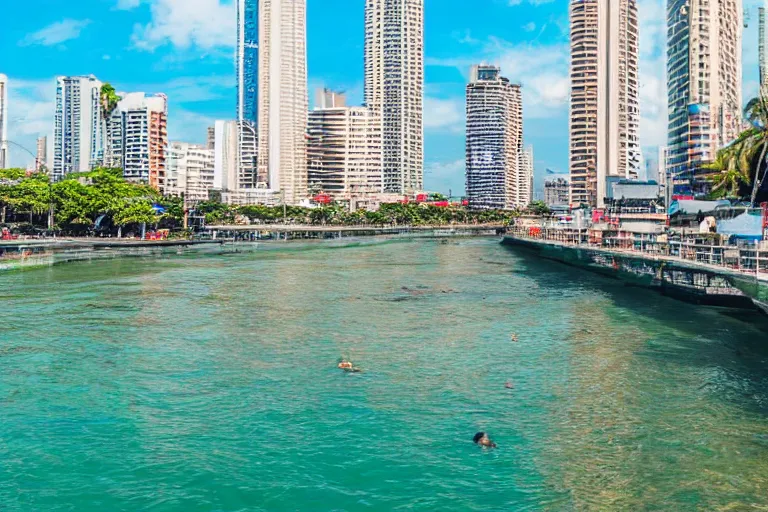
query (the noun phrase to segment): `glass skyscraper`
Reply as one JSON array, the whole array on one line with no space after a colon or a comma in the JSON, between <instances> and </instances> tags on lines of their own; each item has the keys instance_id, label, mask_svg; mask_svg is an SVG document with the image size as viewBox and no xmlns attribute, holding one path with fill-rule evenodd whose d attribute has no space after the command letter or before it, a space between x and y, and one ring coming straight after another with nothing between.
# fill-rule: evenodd
<instances>
[{"instance_id":1,"label":"glass skyscraper","mask_svg":"<svg viewBox=\"0 0 768 512\"><path fill-rule=\"evenodd\" d=\"M258 126L258 97L259 33L259 0L237 0L237 56L236 60L237 76L237 121L247 121L254 127Z\"/></svg>"},{"instance_id":2,"label":"glass skyscraper","mask_svg":"<svg viewBox=\"0 0 768 512\"><path fill-rule=\"evenodd\" d=\"M673 181L675 194L682 196L696 195L706 192L708 185L700 176L704 165L716 158L717 151L737 138L741 129L742 81L742 0L669 0L667 7L667 49L668 139L667 170Z\"/></svg>"}]
</instances>

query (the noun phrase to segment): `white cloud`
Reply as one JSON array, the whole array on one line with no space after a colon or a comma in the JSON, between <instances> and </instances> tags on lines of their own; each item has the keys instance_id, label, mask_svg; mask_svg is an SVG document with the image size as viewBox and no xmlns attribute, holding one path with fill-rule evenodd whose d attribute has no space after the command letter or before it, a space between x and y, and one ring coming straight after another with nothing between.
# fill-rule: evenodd
<instances>
[{"instance_id":1,"label":"white cloud","mask_svg":"<svg viewBox=\"0 0 768 512\"><path fill-rule=\"evenodd\" d=\"M169 44L180 49L196 48L205 50L234 47L236 40L236 20L234 4L224 3L219 0L150 0L152 20L149 24L136 26L132 38L134 45L140 49L151 51L158 47ZM122 4L137 5L136 0L129 1Z\"/></svg>"},{"instance_id":2,"label":"white cloud","mask_svg":"<svg viewBox=\"0 0 768 512\"><path fill-rule=\"evenodd\" d=\"M151 83L113 84L122 91L144 91L152 93L163 93L167 95L170 101L177 103L193 103L210 101L225 98L234 98L232 91L235 84L235 77L231 75L209 75L196 77L190 76L176 78L168 82L160 83Z\"/></svg>"},{"instance_id":3,"label":"white cloud","mask_svg":"<svg viewBox=\"0 0 768 512\"><path fill-rule=\"evenodd\" d=\"M641 146L645 148L655 147L666 144L667 136L667 99L666 76L666 0L639 0L638 9L640 36L640 68L639 72L640 88L640 131L639 136Z\"/></svg>"},{"instance_id":4,"label":"white cloud","mask_svg":"<svg viewBox=\"0 0 768 512\"><path fill-rule=\"evenodd\" d=\"M476 57L456 59L427 59L427 65L438 66L456 67L468 78L470 66L483 62L489 62L500 66L503 75L523 86L523 100L525 117L548 118L557 115L567 105L569 94L569 48L567 44L542 45L538 44L513 44L497 38L491 38Z\"/></svg>"},{"instance_id":5,"label":"white cloud","mask_svg":"<svg viewBox=\"0 0 768 512\"><path fill-rule=\"evenodd\" d=\"M526 3L536 6L553 2L555 0L508 0L508 5L513 6L517 6Z\"/></svg>"},{"instance_id":6,"label":"white cloud","mask_svg":"<svg viewBox=\"0 0 768 512\"><path fill-rule=\"evenodd\" d=\"M425 165L425 182L427 190L437 191L447 193L450 191L455 195L462 195L465 188L465 159L446 162L430 162Z\"/></svg>"},{"instance_id":7,"label":"white cloud","mask_svg":"<svg viewBox=\"0 0 768 512\"><path fill-rule=\"evenodd\" d=\"M8 104L9 128L8 139L25 148L32 153L36 153L36 139L40 136L48 136L50 145L54 118L56 85L54 78L42 80L19 80L9 77ZM11 144L9 148L10 160L10 165L16 167L25 167L33 163L34 158L28 153Z\"/></svg>"},{"instance_id":8,"label":"white cloud","mask_svg":"<svg viewBox=\"0 0 768 512\"><path fill-rule=\"evenodd\" d=\"M424 125L425 129L440 130L445 130L456 133L462 132L464 128L465 115L463 98L439 99L431 97L426 97L424 101Z\"/></svg>"},{"instance_id":9,"label":"white cloud","mask_svg":"<svg viewBox=\"0 0 768 512\"><path fill-rule=\"evenodd\" d=\"M129 10L135 8L139 6L142 0L118 0L116 7L116 9L121 10Z\"/></svg>"},{"instance_id":10,"label":"white cloud","mask_svg":"<svg viewBox=\"0 0 768 512\"><path fill-rule=\"evenodd\" d=\"M59 44L77 38L85 27L90 24L90 20L81 20L66 19L54 23L36 32L27 35L19 44L23 46L39 45L48 46Z\"/></svg>"},{"instance_id":11,"label":"white cloud","mask_svg":"<svg viewBox=\"0 0 768 512\"><path fill-rule=\"evenodd\" d=\"M201 143L205 142L207 135L207 127L214 125L216 118L214 117L194 112L181 108L169 108L168 119L169 140L174 141L181 141L193 143Z\"/></svg>"}]
</instances>

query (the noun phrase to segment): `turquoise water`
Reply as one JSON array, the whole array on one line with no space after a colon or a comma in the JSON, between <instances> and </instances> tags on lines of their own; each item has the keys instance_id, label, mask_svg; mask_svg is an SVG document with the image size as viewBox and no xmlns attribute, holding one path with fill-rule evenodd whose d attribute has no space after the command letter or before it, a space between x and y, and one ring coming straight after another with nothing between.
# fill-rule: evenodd
<instances>
[{"instance_id":1,"label":"turquoise water","mask_svg":"<svg viewBox=\"0 0 768 512\"><path fill-rule=\"evenodd\" d=\"M694 307L514 252L488 238L442 241L421 240L261 245L257 251L219 256L109 260L0 274L0 509L4 511L125 511L589 510L762 511L768 508L768 337L765 322ZM500 447L481 450L470 441L477 430L487 430ZM361 374L344 374L334 367L342 354L366 370Z\"/></svg>"}]
</instances>

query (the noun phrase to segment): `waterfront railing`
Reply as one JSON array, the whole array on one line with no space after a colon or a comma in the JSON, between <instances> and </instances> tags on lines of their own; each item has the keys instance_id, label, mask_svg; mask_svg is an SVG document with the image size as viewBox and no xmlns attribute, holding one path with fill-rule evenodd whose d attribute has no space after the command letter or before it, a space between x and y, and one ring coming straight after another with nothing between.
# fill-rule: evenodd
<instances>
[{"instance_id":1,"label":"waterfront railing","mask_svg":"<svg viewBox=\"0 0 768 512\"><path fill-rule=\"evenodd\" d=\"M752 274L761 279L768 279L768 246L759 242L745 246L700 244L681 241L660 241L640 234L640 238L619 236L615 237L603 237L588 229L575 230L571 229L510 227L509 233L517 238L554 243L562 245L606 250L627 254L635 254L654 259L676 260L732 270L747 274Z\"/></svg>"}]
</instances>

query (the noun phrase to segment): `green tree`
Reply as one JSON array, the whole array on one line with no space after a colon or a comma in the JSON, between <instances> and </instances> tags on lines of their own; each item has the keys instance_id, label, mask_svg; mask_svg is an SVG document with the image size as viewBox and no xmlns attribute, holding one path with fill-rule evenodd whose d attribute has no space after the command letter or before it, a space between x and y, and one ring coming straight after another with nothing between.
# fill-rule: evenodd
<instances>
[{"instance_id":1,"label":"green tree","mask_svg":"<svg viewBox=\"0 0 768 512\"><path fill-rule=\"evenodd\" d=\"M9 169L0 169L0 223L5 223L6 219L7 208L11 205L11 201L15 190L15 186L25 178L27 172L23 169L11 168Z\"/></svg>"},{"instance_id":2,"label":"green tree","mask_svg":"<svg viewBox=\"0 0 768 512\"><path fill-rule=\"evenodd\" d=\"M104 157L104 163L108 165L113 165L113 152L108 134L109 130L109 122L114 112L117 108L119 102L122 98L117 94L113 86L109 83L104 83L101 88L100 92L102 132L106 138Z\"/></svg>"},{"instance_id":3,"label":"green tree","mask_svg":"<svg viewBox=\"0 0 768 512\"><path fill-rule=\"evenodd\" d=\"M122 228L129 225L138 224L150 224L157 221L157 216L151 203L139 200L135 202L128 202L124 203L113 212L113 220L115 224L119 228L118 233L119 238L122 233Z\"/></svg>"},{"instance_id":4,"label":"green tree","mask_svg":"<svg viewBox=\"0 0 768 512\"><path fill-rule=\"evenodd\" d=\"M741 133L737 139L719 152L714 162L703 167L714 172L707 177L713 185L712 197L736 197L740 199L748 199L753 207L761 195L764 200L766 195L762 191L768 169L768 163L765 158L768 151L768 104L766 98L762 95L751 100L745 109L745 119L753 126L747 130Z\"/></svg>"},{"instance_id":5,"label":"green tree","mask_svg":"<svg viewBox=\"0 0 768 512\"><path fill-rule=\"evenodd\" d=\"M527 210L531 213L535 215L548 215L551 211L544 201L533 201L529 206L528 204Z\"/></svg>"},{"instance_id":6,"label":"green tree","mask_svg":"<svg viewBox=\"0 0 768 512\"><path fill-rule=\"evenodd\" d=\"M742 167L739 163L738 153L730 148L725 148L717 153L716 160L703 166L703 168L713 172L706 177L713 185L710 195L712 199L729 198L740 198L740 192L744 187L749 185L751 181L748 168Z\"/></svg>"}]
</instances>

